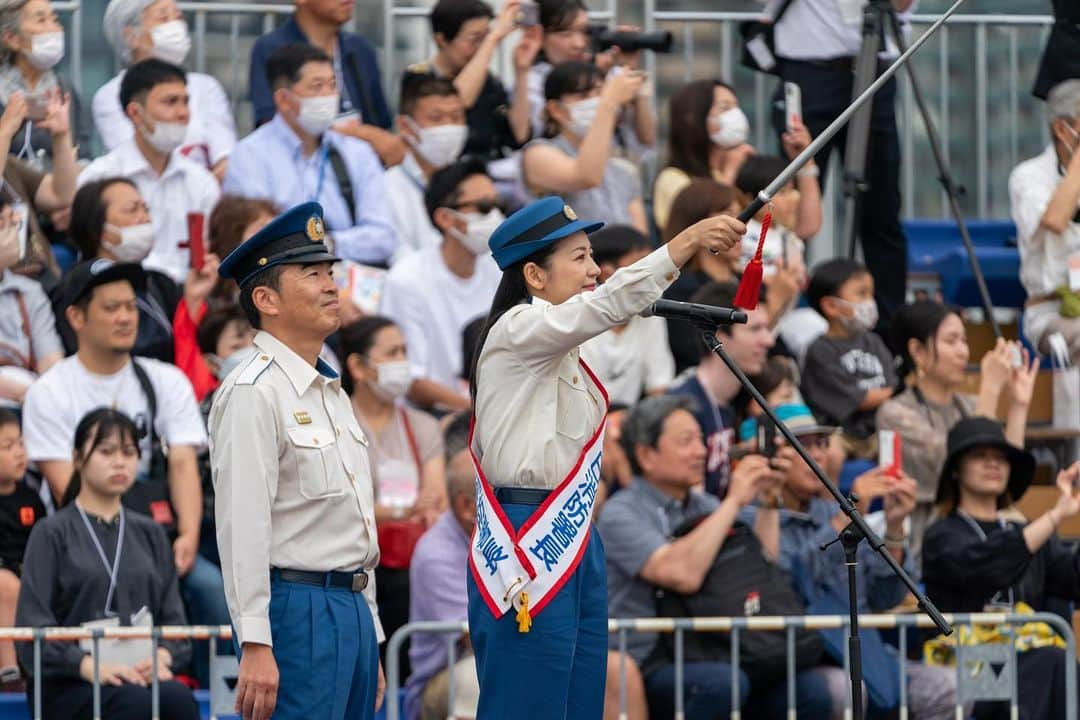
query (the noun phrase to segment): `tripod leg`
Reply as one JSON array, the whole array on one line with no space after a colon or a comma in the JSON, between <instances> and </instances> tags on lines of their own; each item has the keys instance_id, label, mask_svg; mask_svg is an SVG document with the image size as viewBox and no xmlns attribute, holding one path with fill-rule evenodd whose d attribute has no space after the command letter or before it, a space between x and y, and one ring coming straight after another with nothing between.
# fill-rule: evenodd
<instances>
[{"instance_id":1,"label":"tripod leg","mask_svg":"<svg viewBox=\"0 0 1080 720\"><path fill-rule=\"evenodd\" d=\"M850 257L855 256L855 238L858 233L860 208L859 197L866 187L866 161L872 114L872 103L867 103L854 115L848 128L844 156L844 177L843 188L845 200L843 239ZM856 61L853 97L858 97L876 78L878 53L881 47L883 26L881 11L872 1L865 6L862 30L862 45Z\"/></svg>"},{"instance_id":2,"label":"tripod leg","mask_svg":"<svg viewBox=\"0 0 1080 720\"><path fill-rule=\"evenodd\" d=\"M978 260L975 255L974 249L962 211L959 204L959 190L952 177L950 168L943 152L939 135L927 107L913 64L907 63L906 68L913 96L925 127L933 156L939 171L939 178L948 199L950 210L956 222L963 243L967 252L984 312L996 338L1002 338L1002 333L994 316L992 301ZM897 15L890 7L888 14L888 21L898 49L903 53L906 49L906 44Z\"/></svg>"}]
</instances>

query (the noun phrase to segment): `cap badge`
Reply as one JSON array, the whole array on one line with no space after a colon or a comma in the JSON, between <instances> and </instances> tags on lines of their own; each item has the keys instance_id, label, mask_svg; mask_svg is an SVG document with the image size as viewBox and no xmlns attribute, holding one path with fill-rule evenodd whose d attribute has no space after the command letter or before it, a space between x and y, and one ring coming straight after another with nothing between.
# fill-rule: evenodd
<instances>
[{"instance_id":1,"label":"cap badge","mask_svg":"<svg viewBox=\"0 0 1080 720\"><path fill-rule=\"evenodd\" d=\"M265 257L261 257L260 259L259 257L257 264L260 266L265 266L269 260Z\"/></svg>"},{"instance_id":2,"label":"cap badge","mask_svg":"<svg viewBox=\"0 0 1080 720\"><path fill-rule=\"evenodd\" d=\"M317 216L312 216L308 221L306 227L306 233L308 238L313 242L320 242L324 240L325 234L323 219Z\"/></svg>"},{"instance_id":3,"label":"cap badge","mask_svg":"<svg viewBox=\"0 0 1080 720\"><path fill-rule=\"evenodd\" d=\"M572 208L568 205L564 205L563 209L563 213L566 218L571 221L577 221L578 217Z\"/></svg>"}]
</instances>

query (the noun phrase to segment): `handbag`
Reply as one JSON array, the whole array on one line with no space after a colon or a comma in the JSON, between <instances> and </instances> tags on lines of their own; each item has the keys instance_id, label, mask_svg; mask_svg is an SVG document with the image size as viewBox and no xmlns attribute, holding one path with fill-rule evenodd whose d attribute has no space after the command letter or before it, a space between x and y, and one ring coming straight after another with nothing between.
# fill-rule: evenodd
<instances>
[{"instance_id":1,"label":"handbag","mask_svg":"<svg viewBox=\"0 0 1080 720\"><path fill-rule=\"evenodd\" d=\"M760 542L750 526L737 521L723 544L697 593L685 595L666 589L656 588L656 609L658 617L802 616L807 612L787 573L766 558ZM743 632L739 634L740 667L750 678L752 683L769 684L784 679L786 671L786 634L782 632ZM699 633L684 633L684 662L731 662L731 634L717 632ZM819 633L801 628L795 631L796 667L800 670L812 667L818 663L824 649ZM674 662L674 636L662 634L642 671ZM674 532L675 538L685 535L700 523L703 517L686 521Z\"/></svg>"},{"instance_id":2,"label":"handbag","mask_svg":"<svg viewBox=\"0 0 1080 720\"><path fill-rule=\"evenodd\" d=\"M380 550L380 565L385 568L394 569L408 569L416 544L427 528L421 523L414 520L393 520L377 525L378 542ZM404 408L399 408L400 417L411 453L417 469L417 479L422 478L422 462L414 433Z\"/></svg>"},{"instance_id":3,"label":"handbag","mask_svg":"<svg viewBox=\"0 0 1080 720\"><path fill-rule=\"evenodd\" d=\"M740 64L752 70L778 76L778 65L775 54L775 27L794 0L784 0L774 18L766 20L752 20L741 22L738 27L743 43L740 59Z\"/></svg>"}]
</instances>

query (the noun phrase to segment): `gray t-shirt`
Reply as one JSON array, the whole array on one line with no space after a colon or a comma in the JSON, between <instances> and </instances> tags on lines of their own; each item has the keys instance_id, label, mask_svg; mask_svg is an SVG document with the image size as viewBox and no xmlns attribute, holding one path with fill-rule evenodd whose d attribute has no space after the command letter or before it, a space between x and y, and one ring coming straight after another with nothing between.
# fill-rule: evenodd
<instances>
[{"instance_id":1,"label":"gray t-shirt","mask_svg":"<svg viewBox=\"0 0 1080 720\"><path fill-rule=\"evenodd\" d=\"M810 345L805 359L801 388L804 398L819 421L825 424L841 426L847 434L862 439L870 437L875 431L874 410L860 411L858 407L870 390L896 386L897 380L893 355L875 332L864 332L849 338L820 337Z\"/></svg>"},{"instance_id":2,"label":"gray t-shirt","mask_svg":"<svg viewBox=\"0 0 1080 720\"><path fill-rule=\"evenodd\" d=\"M56 329L53 312L47 296L38 282L7 270L0 270L0 365L14 365L36 372L40 371L36 366L42 358L64 351Z\"/></svg>"},{"instance_id":3,"label":"gray t-shirt","mask_svg":"<svg viewBox=\"0 0 1080 720\"><path fill-rule=\"evenodd\" d=\"M609 617L626 619L656 616L654 587L640 577L640 571L650 556L658 549L669 542L673 533L684 521L712 513L720 504L714 496L692 491L682 503L665 494L641 478L635 478L632 484L605 503L597 521L597 528L605 548L608 578ZM645 633L629 633L627 650L640 665L648 656L656 643L657 635ZM611 635L612 647L617 646L618 635Z\"/></svg>"},{"instance_id":4,"label":"gray t-shirt","mask_svg":"<svg viewBox=\"0 0 1080 720\"><path fill-rule=\"evenodd\" d=\"M630 202L641 196L641 181L627 162L616 157L607 161L602 182L598 186L576 192L558 193L563 200L573 208L578 216L584 219L602 221L609 224L632 224L629 209ZM556 148L570 157L576 157L578 152L564 136L560 135L554 138L533 140L525 149L535 145L548 145ZM538 193L536 189L530 186L522 172L523 179L530 194Z\"/></svg>"}]
</instances>

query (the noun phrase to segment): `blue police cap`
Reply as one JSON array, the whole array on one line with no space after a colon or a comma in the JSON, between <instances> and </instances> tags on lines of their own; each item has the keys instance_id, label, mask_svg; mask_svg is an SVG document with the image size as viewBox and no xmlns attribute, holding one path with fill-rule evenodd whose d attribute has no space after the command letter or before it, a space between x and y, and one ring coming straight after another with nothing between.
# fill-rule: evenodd
<instances>
[{"instance_id":1,"label":"blue police cap","mask_svg":"<svg viewBox=\"0 0 1080 720\"><path fill-rule=\"evenodd\" d=\"M505 271L508 267L559 240L579 231L591 233L603 227L603 223L579 220L574 212L560 197L551 196L534 202L520 209L500 224L489 239L489 247L500 269Z\"/></svg>"},{"instance_id":2,"label":"blue police cap","mask_svg":"<svg viewBox=\"0 0 1080 720\"><path fill-rule=\"evenodd\" d=\"M325 232L322 206L315 202L308 202L292 208L280 215L235 249L221 263L218 270L219 277L236 280L241 287L253 276L265 269L284 264L306 264L322 262L335 262L340 259L332 254L325 243Z\"/></svg>"}]
</instances>

